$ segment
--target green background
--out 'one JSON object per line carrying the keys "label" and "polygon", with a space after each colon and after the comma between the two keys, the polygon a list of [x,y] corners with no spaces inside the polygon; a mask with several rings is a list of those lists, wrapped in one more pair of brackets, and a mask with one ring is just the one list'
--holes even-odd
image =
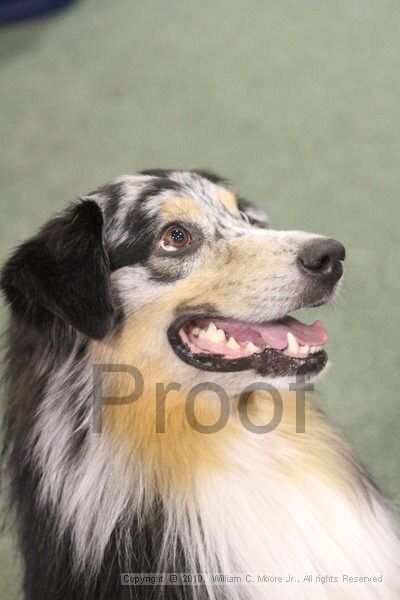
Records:
{"label": "green background", "polygon": [[[400,5],[398,1],[344,0],[329,2],[310,0],[167,0],[86,0],[49,19],[10,26],[0,31],[1,159],[0,255],[3,260],[10,248],[32,233],[52,212],[117,175],[149,167],[210,168],[230,178],[236,190],[268,208],[273,227],[325,233],[344,242],[348,254],[344,291],[334,307],[317,310],[330,332],[331,372],[318,385],[320,406],[337,423],[386,491],[395,498],[400,496],[400,413],[397,374],[400,355],[398,337],[399,316],[400,84]],[[2,600],[18,598],[18,567],[9,532],[2,534],[0,564],[0,596]]]}

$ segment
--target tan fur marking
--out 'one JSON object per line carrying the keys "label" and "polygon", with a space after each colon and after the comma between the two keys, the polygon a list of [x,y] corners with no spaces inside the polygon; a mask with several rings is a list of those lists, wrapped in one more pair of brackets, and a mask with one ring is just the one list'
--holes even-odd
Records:
{"label": "tan fur marking", "polygon": [[[307,486],[316,475],[333,487],[348,495],[352,494],[355,476],[346,459],[347,447],[320,415],[310,398],[305,403],[305,433],[296,432],[296,402],[294,392],[281,393],[283,408],[282,418],[275,430],[265,434],[259,434],[248,431],[239,418],[245,401],[249,421],[259,426],[271,422],[274,408],[270,395],[261,392],[251,393],[238,408],[237,399],[232,399],[228,423],[218,432],[206,434],[195,430],[188,421],[185,409],[187,389],[169,392],[165,400],[165,432],[156,433],[157,410],[162,409],[163,397],[156,403],[156,384],[178,381],[180,376],[171,372],[167,348],[156,334],[149,331],[147,318],[143,314],[127,324],[119,336],[111,343],[95,342],[92,346],[93,362],[135,365],[143,373],[144,389],[142,396],[132,404],[106,405],[103,412],[103,429],[126,459],[136,465],[139,460],[150,490],[157,491],[165,498],[179,490],[184,495],[193,493],[193,481],[208,471],[226,470],[234,467],[225,452],[226,447],[233,448],[240,439],[251,446],[260,443],[265,447],[265,454],[278,463],[280,472],[302,487]],[[217,395],[204,392],[196,400],[196,418],[202,425],[212,425],[218,421],[221,409]],[[133,388],[131,375],[113,374],[105,394],[112,396],[128,396]],[[144,340],[153,334],[154,344],[149,355],[137,352],[138,345],[131,340]]]}
{"label": "tan fur marking", "polygon": [[235,196],[231,192],[225,188],[219,186],[218,191],[218,198],[234,216],[239,216],[240,213]]}
{"label": "tan fur marking", "polygon": [[196,202],[192,198],[184,196],[180,196],[167,199],[162,207],[161,212],[165,220],[169,221],[186,219],[190,221],[195,220],[200,221],[198,220],[205,219],[203,213]]}
{"label": "tan fur marking", "polygon": [[[133,403],[127,404],[105,405],[103,413],[103,429],[105,435],[110,435],[113,442],[128,460],[140,461],[151,489],[157,489],[165,498],[175,490],[180,490],[184,493],[190,493],[193,476],[199,476],[204,469],[218,469],[223,467],[222,458],[224,444],[227,436],[232,433],[232,426],[227,426],[216,434],[204,434],[193,429],[188,422],[185,411],[185,402],[187,390],[169,392],[164,398],[161,392],[157,403],[156,398],[156,383],[164,383],[165,387],[175,378],[168,368],[168,362],[162,349],[153,356],[141,355],[132,349],[137,345],[132,343],[132,339],[141,339],[146,330],[145,322],[135,320],[114,343],[113,347],[97,342],[92,345],[93,360],[98,363],[135,365],[144,377],[144,389],[140,398]],[[203,425],[210,426],[217,422],[220,414],[220,404],[215,395],[211,398],[205,394],[200,394],[195,404],[196,419]],[[133,391],[133,384],[131,375],[121,373],[112,375],[103,387],[105,395],[122,397],[127,396]],[[163,413],[163,403],[165,418],[165,433],[156,433],[157,414]]]}

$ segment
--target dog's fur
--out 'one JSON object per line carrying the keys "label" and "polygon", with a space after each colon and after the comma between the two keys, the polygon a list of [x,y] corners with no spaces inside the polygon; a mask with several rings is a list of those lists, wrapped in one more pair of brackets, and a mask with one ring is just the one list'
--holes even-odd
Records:
{"label": "dog's fur", "polygon": [[[177,357],[168,340],[167,331],[178,314],[199,309],[245,321],[275,320],[302,306],[326,300],[335,290],[317,290],[306,281],[295,262],[300,247],[316,235],[268,230],[264,213],[229,191],[222,180],[207,172],[150,171],[122,177],[75,203],[49,221],[37,235],[19,247],[4,267],[1,284],[12,315],[8,331],[5,454],[25,571],[24,590],[26,600],[121,600],[129,598],[268,600],[291,598],[394,599],[400,597],[399,541],[391,508],[348,448],[308,398],[305,405],[305,432],[297,432],[294,392],[284,391],[282,417],[273,431],[260,435],[254,428],[270,421],[274,408],[270,394],[258,390],[239,396],[248,384],[270,384],[287,389],[286,373],[256,373],[251,369],[226,373],[196,369]],[[184,572],[294,576],[302,583],[253,585],[248,583],[162,586],[121,586],[120,573]],[[229,396],[229,415],[224,426],[208,435],[187,423],[186,394],[194,385],[206,382],[222,386]],[[102,431],[93,431],[93,365],[131,365],[141,372],[143,388],[139,398],[129,400],[133,385],[132,372],[102,373]],[[194,247],[179,256],[163,256],[156,242],[166,223],[187,222],[197,233]],[[221,407],[214,391],[198,395],[195,416],[205,427],[219,420]],[[383,576],[381,583],[342,583],[342,576]],[[165,432],[155,429],[162,408]],[[339,578],[317,585],[317,575]],[[244,411],[254,427],[243,426]],[[306,575],[314,576],[314,583],[302,581]]]}

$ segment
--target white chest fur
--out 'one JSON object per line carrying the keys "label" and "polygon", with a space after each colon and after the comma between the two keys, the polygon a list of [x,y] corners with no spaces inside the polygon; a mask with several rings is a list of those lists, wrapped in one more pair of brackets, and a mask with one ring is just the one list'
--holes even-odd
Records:
{"label": "white chest fur", "polygon": [[[242,575],[243,581],[248,573],[257,581],[258,576],[281,577],[284,582],[246,585],[237,590],[238,595],[229,587],[230,597],[254,599],[310,598],[393,599],[400,597],[399,563],[400,559],[400,544],[394,533],[393,521],[371,487],[368,491],[369,499],[365,495],[365,490],[355,488],[353,492],[341,487],[333,477],[332,483],[320,473],[314,473],[308,468],[307,458],[284,456],[276,460],[263,452],[261,440],[254,443],[234,449],[231,466],[224,474],[213,474],[199,485],[197,500],[202,528],[220,572]],[[382,580],[375,583],[350,581],[352,577],[377,577]],[[285,471],[281,463],[292,458],[297,462]],[[293,579],[287,582],[290,575]]]}
{"label": "white chest fur", "polygon": [[[205,470],[195,484],[192,515],[181,530],[189,547],[194,538],[202,570],[240,577],[243,583],[229,583],[220,597],[218,588],[212,588],[216,598],[223,597],[253,600],[298,599],[358,599],[381,598],[386,600],[400,598],[400,544],[391,512],[384,500],[357,463],[346,446],[310,403],[307,407],[306,433],[296,433],[288,410],[281,423],[273,432],[259,435],[245,430],[225,447],[224,463],[220,468]],[[268,411],[257,406],[253,414],[262,421]]]}

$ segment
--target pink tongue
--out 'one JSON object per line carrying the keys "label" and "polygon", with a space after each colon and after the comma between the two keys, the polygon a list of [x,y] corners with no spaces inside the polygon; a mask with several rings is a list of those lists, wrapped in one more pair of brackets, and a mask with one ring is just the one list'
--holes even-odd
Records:
{"label": "pink tongue", "polygon": [[318,346],[324,345],[328,339],[328,335],[326,330],[322,323],[318,320],[311,325],[307,325],[302,323],[296,319],[291,317],[286,317],[283,321],[262,325],[257,327],[265,343],[270,347],[281,350],[287,347],[287,333],[291,332],[294,336],[299,344],[303,345]]}
{"label": "pink tongue", "polygon": [[282,350],[286,348],[288,344],[287,339],[287,333],[291,332],[294,336],[299,344],[313,346],[322,346],[328,341],[328,335],[326,329],[319,320],[310,325],[304,324],[292,317],[286,317],[285,319],[260,325],[247,325],[236,322],[227,320],[218,320],[215,322],[217,326],[223,328],[225,332],[231,335],[238,341],[251,341],[259,346],[261,337],[265,345],[278,350]]}

